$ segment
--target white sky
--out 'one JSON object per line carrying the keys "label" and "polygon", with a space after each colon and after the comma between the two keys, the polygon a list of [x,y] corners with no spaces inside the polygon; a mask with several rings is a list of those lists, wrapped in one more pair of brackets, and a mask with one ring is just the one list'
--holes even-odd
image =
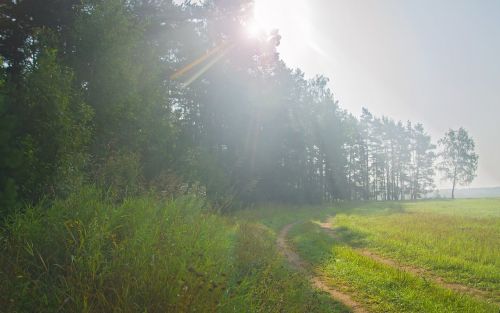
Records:
{"label": "white sky", "polygon": [[322,73],[332,79],[331,87],[342,107],[358,116],[363,106],[378,115],[385,115],[405,121],[422,122],[435,141],[449,128],[465,127],[475,140],[480,158],[479,174],[472,187],[500,186],[500,0],[346,0],[257,0],[257,18],[264,27],[278,28],[283,38],[279,50],[285,62],[292,67],[299,67],[309,76]]}

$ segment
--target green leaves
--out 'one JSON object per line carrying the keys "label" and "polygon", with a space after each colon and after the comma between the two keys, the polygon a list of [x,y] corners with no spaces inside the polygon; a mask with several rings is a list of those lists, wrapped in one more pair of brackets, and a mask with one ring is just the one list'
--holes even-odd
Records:
{"label": "green leaves", "polygon": [[452,197],[454,197],[454,191],[457,184],[462,185],[466,185],[472,182],[476,176],[479,156],[475,152],[475,144],[473,140],[465,129],[461,127],[457,130],[449,130],[444,137],[439,140],[439,144],[442,150],[439,155],[441,159],[438,165],[439,169],[443,174],[444,178],[452,182],[453,186]]}

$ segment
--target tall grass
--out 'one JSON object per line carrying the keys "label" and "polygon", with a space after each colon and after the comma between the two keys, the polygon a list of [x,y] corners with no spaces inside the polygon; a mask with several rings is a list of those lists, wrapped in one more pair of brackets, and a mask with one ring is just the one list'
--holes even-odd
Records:
{"label": "tall grass", "polygon": [[0,232],[0,312],[338,312],[343,308],[327,297],[311,289],[305,278],[290,271],[274,247],[275,235],[269,228],[255,223],[249,223],[207,212],[202,201],[191,196],[170,201],[159,200],[153,196],[131,199],[117,204],[107,199],[105,195],[93,188],[88,188],[64,200],[60,200],[46,207],[42,205],[27,208],[24,212],[12,215]]}

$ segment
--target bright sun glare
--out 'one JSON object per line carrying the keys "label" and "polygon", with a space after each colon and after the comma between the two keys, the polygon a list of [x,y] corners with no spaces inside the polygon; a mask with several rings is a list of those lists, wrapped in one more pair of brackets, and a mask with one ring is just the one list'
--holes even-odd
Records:
{"label": "bright sun glare", "polygon": [[277,27],[277,17],[275,14],[275,6],[273,5],[273,1],[265,0],[262,1],[256,0],[254,6],[253,18],[247,22],[246,27],[248,34],[252,37],[254,37],[264,33],[268,33],[272,30]]}
{"label": "bright sun glare", "polygon": [[311,16],[309,8],[308,0],[287,0],[285,5],[284,1],[276,0],[254,0],[253,17],[245,24],[246,32],[250,38],[264,37],[270,33],[273,29],[278,29],[281,35],[287,40],[289,49],[289,55],[314,52],[324,58],[328,57],[322,46],[322,42],[318,39],[311,22]]}
{"label": "bright sun glare", "polygon": [[298,40],[302,46],[310,48],[318,52],[322,51],[315,39],[313,29],[311,26],[307,0],[288,0],[285,5],[281,0],[255,0],[253,10],[253,15],[250,20],[245,25],[248,36],[254,38],[268,35],[273,29],[278,29],[282,36],[288,36],[288,40],[291,42]]}

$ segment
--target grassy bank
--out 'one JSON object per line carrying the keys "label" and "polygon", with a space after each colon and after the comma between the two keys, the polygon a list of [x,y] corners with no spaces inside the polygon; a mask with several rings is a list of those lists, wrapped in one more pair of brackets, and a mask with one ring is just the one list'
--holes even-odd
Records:
{"label": "grassy bank", "polygon": [[338,312],[345,310],[327,296],[312,290],[304,277],[289,270],[275,248],[275,235],[272,229],[263,225],[220,216],[206,211],[202,201],[189,197],[171,201],[160,200],[152,196],[128,200],[116,205],[95,189],[87,189],[64,200],[58,201],[47,207],[42,205],[29,208],[23,213],[15,214],[7,221],[0,234],[0,311],[5,312]]}

